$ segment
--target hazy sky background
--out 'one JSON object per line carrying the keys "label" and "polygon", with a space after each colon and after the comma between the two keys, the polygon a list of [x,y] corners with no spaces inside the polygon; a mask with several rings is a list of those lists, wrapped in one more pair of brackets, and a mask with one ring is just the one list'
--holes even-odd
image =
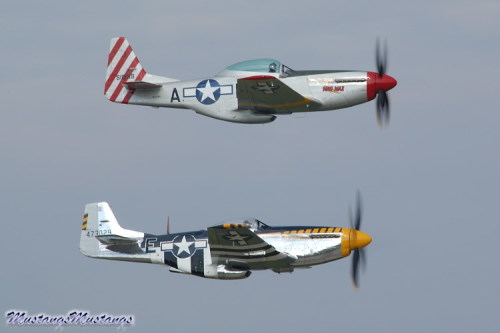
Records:
{"label": "hazy sky background", "polygon": [[[465,1],[261,1],[213,1],[174,2],[98,1],[4,1],[0,15],[1,75],[0,82],[0,207],[2,211],[0,297],[0,310],[16,309],[57,315],[76,308],[98,314],[135,314],[136,326],[129,331],[191,332],[197,330],[216,332],[284,331],[289,332],[498,332],[500,327],[500,266],[499,237],[500,104],[498,100],[500,69],[500,2],[493,0]],[[267,125],[245,125],[222,122],[184,110],[119,105],[106,101],[103,90],[109,41],[114,36],[126,36],[149,73],[182,79],[210,77],[232,63],[260,57],[274,57],[294,69],[346,69],[375,70],[374,49],[377,36],[388,39],[390,52],[388,73],[398,79],[398,86],[390,92],[392,111],[391,125],[383,131],[376,126],[374,102],[344,110],[284,116]],[[169,273],[165,266],[93,260],[79,253],[80,227],[85,203],[108,200],[123,227],[153,233],[162,233],[169,214],[172,232],[203,229],[226,219],[253,216],[271,225],[348,225],[348,208],[359,188],[364,198],[364,231],[372,235],[366,274],[361,275],[361,291],[352,290],[349,277],[350,258],[290,274],[256,272],[244,281],[218,281]],[[69,331],[110,331],[114,328],[65,328]],[[53,332],[53,327],[30,330]]]}

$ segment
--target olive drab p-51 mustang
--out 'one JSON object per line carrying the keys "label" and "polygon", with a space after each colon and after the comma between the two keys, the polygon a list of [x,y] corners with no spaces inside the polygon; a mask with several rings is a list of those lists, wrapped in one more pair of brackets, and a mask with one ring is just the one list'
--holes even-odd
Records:
{"label": "olive drab p-51 mustang", "polygon": [[355,218],[351,218],[351,228],[318,226],[295,226],[275,227],[269,226],[256,219],[249,219],[221,224],[202,230],[189,232],[173,233],[158,235],[124,229],[118,223],[109,205],[105,202],[87,204],[85,208],[80,243],[80,250],[84,255],[94,258],[159,264],[169,266],[171,272],[181,273],[215,279],[241,279],[249,277],[252,271],[270,269],[277,273],[290,272],[297,268],[307,268],[346,257],[353,251],[352,278],[354,286],[358,286],[358,268],[364,261],[363,248],[371,242],[371,236],[359,230],[362,221],[359,200]]}
{"label": "olive drab p-51 mustang", "polygon": [[322,111],[346,108],[372,100],[376,98],[377,120],[381,126],[389,122],[389,100],[386,92],[398,84],[395,79],[385,74],[387,66],[387,46],[382,51],[377,41],[376,56],[377,72],[342,70],[293,70],[275,59],[258,59],[241,62],[230,66],[212,77],[195,80],[185,81],[149,74],[140,63],[126,38],[120,37],[111,39],[108,61],[107,74],[104,93],[109,100],[117,103],[143,105],[158,107],[189,109],[206,116],[231,122],[252,124],[272,122],[279,115],[300,112]]}

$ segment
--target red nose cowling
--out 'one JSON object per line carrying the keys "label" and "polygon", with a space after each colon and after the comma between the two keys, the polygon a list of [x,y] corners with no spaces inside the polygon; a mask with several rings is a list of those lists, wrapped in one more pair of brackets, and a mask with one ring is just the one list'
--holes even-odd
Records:
{"label": "red nose cowling", "polygon": [[380,90],[387,91],[393,88],[397,85],[397,81],[393,77],[386,75],[379,76],[379,74],[374,72],[367,72],[367,100],[371,100],[375,98],[378,91]]}

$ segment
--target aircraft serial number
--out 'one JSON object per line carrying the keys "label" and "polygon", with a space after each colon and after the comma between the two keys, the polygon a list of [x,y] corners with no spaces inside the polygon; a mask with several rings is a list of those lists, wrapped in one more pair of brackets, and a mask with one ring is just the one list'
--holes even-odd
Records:
{"label": "aircraft serial number", "polygon": [[98,231],[91,230],[87,232],[87,237],[101,236],[104,235],[111,235],[111,230],[109,229],[107,230],[96,230]]}
{"label": "aircraft serial number", "polygon": [[123,75],[118,74],[117,76],[116,74],[116,80],[128,80],[136,78],[134,74],[121,74]]}

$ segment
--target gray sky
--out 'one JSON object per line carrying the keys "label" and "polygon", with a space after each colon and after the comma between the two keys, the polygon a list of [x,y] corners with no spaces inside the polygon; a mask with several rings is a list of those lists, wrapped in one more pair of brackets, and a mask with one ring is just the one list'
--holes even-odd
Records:
{"label": "gray sky", "polygon": [[[497,332],[500,325],[500,274],[499,235],[500,105],[498,98],[500,70],[500,4],[497,0],[461,1],[377,1],[370,5],[341,1],[257,1],[217,1],[153,2],[146,4],[130,1],[91,2],[35,2],[7,1],[0,12],[1,76],[0,146],[2,227],[0,249],[2,264],[0,310],[16,309],[62,315],[75,308],[98,313],[135,314],[136,326],[129,331],[161,328],[168,332],[186,332],[205,328],[210,332],[256,331],[319,332],[331,331],[378,332]],[[205,78],[236,62],[259,57],[274,57],[294,69],[350,69],[375,70],[374,48],[377,35],[388,39],[390,55],[388,73],[398,79],[398,86],[390,92],[392,115],[390,127],[382,131],[376,126],[374,102],[345,110],[279,117],[274,123],[263,125],[232,124],[200,116],[191,111],[118,105],[105,100],[103,90],[109,39],[116,36],[126,36],[149,73],[182,79]],[[164,233],[166,216],[170,215],[172,231],[198,230],[230,218],[252,216],[272,225],[348,225],[348,209],[359,187],[364,199],[364,230],[374,237],[368,249],[368,270],[361,278],[361,292],[352,290],[349,278],[350,258],[290,274],[259,272],[242,281],[216,281],[169,273],[164,266],[92,260],[80,254],[78,248],[83,207],[88,202],[109,201],[123,227],[154,233]],[[110,332],[113,328],[84,328],[88,331]],[[52,327],[31,330],[53,332]],[[67,327],[68,332],[83,330]]]}

